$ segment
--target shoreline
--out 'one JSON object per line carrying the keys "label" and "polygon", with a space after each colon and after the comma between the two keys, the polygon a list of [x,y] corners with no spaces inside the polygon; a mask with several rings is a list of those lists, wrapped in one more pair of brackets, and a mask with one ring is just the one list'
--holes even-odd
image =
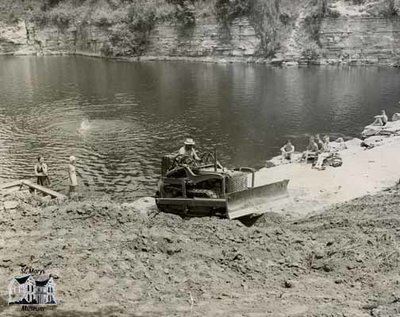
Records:
{"label": "shoreline", "polygon": [[79,52],[71,53],[40,53],[30,52],[28,53],[18,53],[0,54],[0,56],[13,57],[39,57],[62,56],[73,56],[97,58],[111,61],[130,62],[143,62],[166,61],[189,62],[194,63],[217,64],[253,64],[264,65],[270,67],[284,68],[301,67],[313,67],[317,66],[322,67],[377,67],[400,68],[400,63],[380,63],[379,60],[367,59],[344,60],[336,59],[304,60],[294,60],[282,58],[268,58],[252,56],[250,57],[237,56],[239,57],[229,56],[167,56],[162,55],[158,56],[147,55],[139,56],[114,57],[88,53]]}
{"label": "shoreline", "polygon": [[[303,153],[295,153],[294,162],[288,163],[282,162],[280,156],[276,156],[266,161],[266,165],[255,172],[255,187],[288,179],[289,181],[288,187],[289,197],[269,206],[259,206],[259,213],[272,212],[296,218],[301,218],[310,214],[318,213],[336,204],[345,203],[357,198],[379,193],[381,191],[394,186],[400,181],[400,167],[392,163],[394,157],[400,156],[400,121],[391,121],[384,127],[376,127],[366,126],[363,132],[368,130],[369,136],[363,140],[355,138],[344,141],[347,148],[338,151],[343,161],[343,165],[337,168],[329,166],[323,171],[312,169],[312,164],[296,161]],[[115,201],[109,197],[115,204],[131,208],[137,212],[146,214],[157,209],[153,195],[148,195],[129,201]],[[361,148],[362,141],[375,145],[370,149]],[[83,195],[81,203],[94,197]],[[2,179],[3,182],[13,181],[10,179]],[[331,142],[332,146],[336,142]]]}

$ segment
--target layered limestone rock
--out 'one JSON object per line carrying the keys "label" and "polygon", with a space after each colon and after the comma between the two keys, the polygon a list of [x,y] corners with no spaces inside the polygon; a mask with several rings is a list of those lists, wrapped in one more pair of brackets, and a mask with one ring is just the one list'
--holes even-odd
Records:
{"label": "layered limestone rock", "polygon": [[42,55],[65,54],[78,54],[82,55],[150,59],[193,59],[209,61],[247,61],[269,63],[276,65],[291,65],[317,63],[362,65],[367,64],[400,65],[400,17],[394,14],[388,18],[370,13],[370,2],[363,6],[351,5],[341,0],[331,4],[330,14],[321,15],[314,5],[313,10],[306,7],[301,9],[296,13],[290,10],[286,12],[283,6],[274,14],[280,17],[272,24],[258,21],[252,16],[243,15],[223,24],[213,13],[205,16],[196,15],[195,23],[186,25],[176,20],[157,20],[150,29],[142,33],[130,30],[127,26],[117,26],[110,24],[100,25],[90,21],[71,20],[67,25],[57,25],[51,22],[40,24],[21,19],[13,23],[0,22],[0,55],[22,55],[31,54]]}
{"label": "layered limestone rock", "polygon": [[104,32],[100,28],[87,26],[80,28],[75,27],[61,28],[51,25],[44,27],[39,27],[31,23],[26,23],[22,21],[14,25],[7,25],[0,22],[0,55],[51,55],[76,54],[102,56],[101,50],[103,43],[107,41],[108,37],[108,32]]}
{"label": "layered limestone rock", "polygon": [[229,28],[221,27],[215,19],[209,19],[197,24],[190,28],[183,29],[173,24],[166,24],[158,25],[151,33],[149,40],[149,44],[145,52],[146,55],[155,56],[186,56],[190,57],[209,56],[242,57],[252,57],[256,55],[260,45],[260,39],[257,35],[254,29],[250,24],[247,18],[235,19]]}
{"label": "layered limestone rock", "polygon": [[[235,19],[229,28],[222,28],[215,19],[209,19],[190,28],[183,29],[180,25],[169,23],[164,23],[156,26],[149,35],[143,51],[145,56],[162,57],[175,56],[198,57],[206,56],[235,57],[254,57],[259,49],[260,41],[254,29],[247,18]],[[41,27],[21,22],[15,25],[0,24],[0,54],[22,55],[27,54],[47,55],[58,54],[76,54],[96,56],[101,56],[105,54],[104,47],[110,40],[111,32],[106,28],[87,25],[76,27],[60,28],[52,25]]]}
{"label": "layered limestone rock", "polygon": [[33,43],[30,43],[28,36],[29,32],[24,21],[14,25],[8,25],[0,21],[0,54],[4,55],[9,54],[18,54],[16,55],[32,54],[36,52]]}
{"label": "layered limestone rock", "polygon": [[320,33],[320,40],[324,55],[330,62],[341,62],[353,64],[393,64],[400,65],[400,18],[393,18],[389,19],[374,17],[354,17],[348,18],[325,18],[322,22]]}

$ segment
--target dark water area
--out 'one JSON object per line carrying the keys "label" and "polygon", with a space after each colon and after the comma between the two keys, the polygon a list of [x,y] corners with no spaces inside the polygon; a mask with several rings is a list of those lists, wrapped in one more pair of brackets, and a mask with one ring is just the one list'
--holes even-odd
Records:
{"label": "dark water area", "polygon": [[[346,138],[357,137],[365,126],[384,108],[389,115],[400,110],[400,69],[365,67],[351,67],[269,68],[263,65],[191,63],[181,62],[153,62],[129,63],[82,57],[1,57],[0,63],[0,179],[18,179],[32,176],[37,154],[43,154],[48,164],[53,188],[65,191],[68,185],[67,172],[68,157],[74,154],[77,158],[79,182],[87,190],[109,194],[116,199],[132,200],[137,196],[152,195],[159,175],[161,155],[180,149],[185,137],[194,137],[200,152],[216,147],[221,161],[228,167],[241,166],[262,167],[267,159],[279,154],[279,149],[290,137],[299,151],[305,148],[308,135],[317,133]],[[91,124],[80,129],[85,117]]]}

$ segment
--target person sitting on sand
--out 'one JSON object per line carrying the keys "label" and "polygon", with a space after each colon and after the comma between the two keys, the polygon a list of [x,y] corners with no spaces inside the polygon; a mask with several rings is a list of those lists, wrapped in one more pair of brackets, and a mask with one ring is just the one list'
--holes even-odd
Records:
{"label": "person sitting on sand", "polygon": [[343,138],[341,137],[340,137],[336,139],[334,144],[333,145],[333,151],[341,151],[347,149],[347,146]]}
{"label": "person sitting on sand", "polygon": [[385,110],[382,110],[381,114],[383,123],[383,125],[386,125],[388,121],[388,116],[386,114]]}
{"label": "person sitting on sand", "polygon": [[315,141],[318,146],[318,150],[321,151],[323,147],[323,143],[324,144],[322,140],[321,139],[319,134],[316,134],[315,139]]}
{"label": "person sitting on sand", "polygon": [[328,136],[324,136],[324,141],[322,150],[318,157],[317,161],[314,167],[315,168],[321,170],[323,169],[323,164],[326,159],[332,155],[331,151],[331,147],[329,142],[329,138]]}
{"label": "person sitting on sand", "polygon": [[399,121],[400,119],[400,113],[394,113],[392,117],[392,121]]}
{"label": "person sitting on sand", "polygon": [[302,160],[304,160],[307,162],[310,157],[314,158],[315,157],[316,157],[319,151],[319,149],[314,137],[312,136],[310,136],[308,145],[305,152],[303,153]]}
{"label": "person sitting on sand", "polygon": [[44,161],[44,157],[41,155],[39,155],[37,159],[38,161],[38,163],[34,165],[35,175],[37,178],[37,184],[42,186],[47,187],[50,185],[50,180],[48,176],[48,169],[47,165]]}
{"label": "person sitting on sand", "polygon": [[377,126],[385,126],[388,121],[388,118],[384,110],[383,109],[381,115],[377,115],[373,118],[375,118],[375,121],[370,125]]}
{"label": "person sitting on sand", "polygon": [[317,153],[319,149],[318,145],[315,141],[315,139],[312,135],[309,139],[309,143],[306,150],[310,152]]}
{"label": "person sitting on sand", "polygon": [[295,148],[292,144],[290,140],[288,140],[286,144],[279,150],[281,150],[282,158],[287,160],[291,160],[292,158],[292,154],[294,153],[295,149]]}
{"label": "person sitting on sand", "polygon": [[374,116],[375,119],[374,122],[370,125],[375,126],[383,126],[384,124],[383,125],[382,117],[379,115]]}

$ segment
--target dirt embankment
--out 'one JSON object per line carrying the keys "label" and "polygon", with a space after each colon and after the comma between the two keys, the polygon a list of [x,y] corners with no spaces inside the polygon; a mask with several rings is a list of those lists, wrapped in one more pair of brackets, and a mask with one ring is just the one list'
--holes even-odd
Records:
{"label": "dirt embankment", "polygon": [[148,214],[141,213],[131,207],[117,205],[107,200],[66,203],[62,205],[43,205],[40,199],[20,198],[20,208],[11,212],[0,212],[0,281],[1,289],[0,316],[20,316],[21,308],[7,305],[7,285],[12,276],[20,275],[21,267],[44,269],[56,278],[58,306],[40,313],[46,316],[233,316],[398,316],[400,312],[399,242],[400,238],[400,195],[396,188],[373,196],[367,196],[332,208],[321,214],[298,219],[293,219],[275,214],[267,214],[254,226],[249,228],[236,221],[221,220],[216,218],[182,219],[174,215],[160,214],[150,208]]}

